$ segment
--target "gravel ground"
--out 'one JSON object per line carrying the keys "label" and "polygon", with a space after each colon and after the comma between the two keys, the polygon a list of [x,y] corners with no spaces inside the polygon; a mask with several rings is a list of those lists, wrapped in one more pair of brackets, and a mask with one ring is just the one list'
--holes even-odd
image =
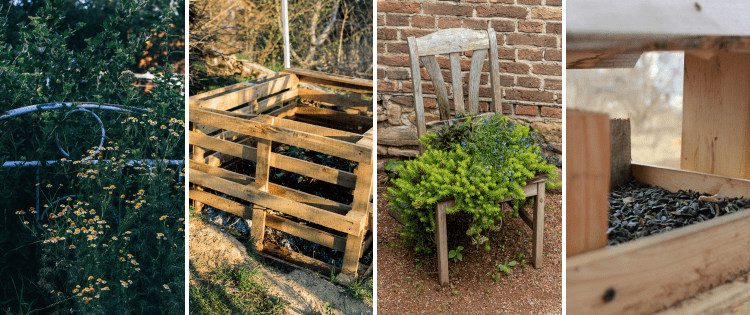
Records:
{"label": "gravel ground", "polygon": [[[463,260],[456,263],[449,262],[450,286],[442,287],[438,284],[436,255],[416,255],[412,249],[402,246],[398,230],[402,226],[387,213],[387,200],[383,195],[386,191],[384,180],[379,180],[377,215],[378,240],[377,308],[379,314],[562,314],[562,211],[561,194],[548,191],[545,209],[544,250],[543,266],[537,270],[531,264],[531,229],[519,218],[505,218],[501,231],[490,234],[492,250],[488,252],[471,245],[471,240],[465,233],[468,226],[464,219],[448,217],[448,249],[464,246]],[[503,262],[517,260],[519,265],[512,267],[512,273],[508,275],[502,274],[496,282],[488,273],[499,273],[495,261]],[[519,253],[527,261],[525,267],[520,265]]]}

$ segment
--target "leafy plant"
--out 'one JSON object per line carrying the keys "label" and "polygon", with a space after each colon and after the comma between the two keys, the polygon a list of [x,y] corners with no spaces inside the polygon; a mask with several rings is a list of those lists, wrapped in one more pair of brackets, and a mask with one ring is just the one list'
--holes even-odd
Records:
{"label": "leafy plant", "polygon": [[389,177],[394,178],[398,175],[396,170],[399,166],[403,166],[404,162],[399,160],[391,159],[389,159],[384,168],[384,169],[386,173]]}
{"label": "leafy plant", "polygon": [[[400,234],[417,253],[431,253],[434,249],[434,206],[438,201],[453,198],[457,204],[445,211],[449,215],[462,211],[472,216],[472,221],[466,233],[478,244],[489,250],[490,246],[485,235],[487,231],[497,230],[499,224],[505,215],[499,202],[509,198],[519,200],[525,200],[523,189],[527,179],[539,174],[549,174],[553,179],[555,166],[546,164],[538,154],[540,150],[536,143],[536,137],[527,126],[510,121],[507,117],[495,116],[483,117],[476,122],[470,117],[459,125],[449,125],[436,134],[428,134],[419,140],[426,146],[426,153],[397,167],[398,176],[392,180],[393,186],[388,188],[389,206],[400,214],[405,225]],[[518,216],[518,209],[509,215]]]}
{"label": "leafy plant", "polygon": [[463,256],[460,252],[464,249],[463,246],[458,246],[456,249],[449,251],[448,257],[453,260],[454,263],[458,261],[462,261]]}
{"label": "leafy plant", "polygon": [[496,267],[502,272],[506,273],[507,274],[511,274],[512,272],[513,271],[509,268],[516,266],[517,264],[516,260],[508,262],[507,260],[504,264],[497,263]]}

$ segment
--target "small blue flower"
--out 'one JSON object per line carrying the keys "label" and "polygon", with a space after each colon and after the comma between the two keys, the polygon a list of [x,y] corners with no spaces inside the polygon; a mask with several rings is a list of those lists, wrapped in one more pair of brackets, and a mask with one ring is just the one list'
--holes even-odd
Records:
{"label": "small blue flower", "polygon": [[466,146],[466,143],[464,142],[462,142],[462,146]]}
{"label": "small blue flower", "polygon": [[504,182],[508,180],[507,179],[506,177],[503,177],[503,180]]}
{"label": "small blue flower", "polygon": [[494,150],[495,154],[497,152],[497,148],[495,148]]}
{"label": "small blue flower", "polygon": [[460,118],[460,114],[456,114],[455,117],[456,118]]}

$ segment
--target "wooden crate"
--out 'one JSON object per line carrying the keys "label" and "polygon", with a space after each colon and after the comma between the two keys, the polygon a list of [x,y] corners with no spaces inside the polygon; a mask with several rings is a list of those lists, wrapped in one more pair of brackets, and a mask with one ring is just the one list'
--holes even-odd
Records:
{"label": "wooden crate", "polygon": [[[265,225],[344,253],[344,261],[341,270],[344,279],[361,275],[359,260],[372,242],[372,205],[373,161],[372,118],[324,108],[312,107],[301,103],[323,103],[335,108],[360,110],[366,101],[359,92],[370,91],[364,81],[301,71],[305,76],[294,74],[292,68],[288,73],[241,83],[192,97],[190,101],[190,123],[189,142],[192,149],[189,177],[191,185],[190,198],[199,208],[203,204],[253,220],[252,234],[256,248],[262,253],[329,274],[339,270],[325,262],[263,244]],[[269,182],[270,167],[272,167],[351,189],[353,200],[352,204],[343,204]],[[358,166],[354,173],[348,172],[271,152],[274,144],[285,144],[356,162]],[[256,173],[252,176],[231,171],[225,166],[238,159],[256,162]],[[300,94],[299,84],[309,81],[350,92],[351,96],[333,94],[317,89],[308,89]],[[243,203],[220,197],[221,193],[247,202]],[[207,188],[220,194],[208,193]]]}
{"label": "wooden crate", "polygon": [[[665,233],[636,240],[618,246],[599,249],[567,258],[566,264],[567,314],[649,314],[663,309],[705,290],[721,284],[750,271],[750,212],[742,211]],[[637,181],[661,187],[672,192],[688,189],[726,197],[750,197],[750,180],[632,163],[632,175]],[[745,295],[744,299],[737,299],[738,304],[750,297],[750,283],[740,284],[731,289],[734,295]]]}

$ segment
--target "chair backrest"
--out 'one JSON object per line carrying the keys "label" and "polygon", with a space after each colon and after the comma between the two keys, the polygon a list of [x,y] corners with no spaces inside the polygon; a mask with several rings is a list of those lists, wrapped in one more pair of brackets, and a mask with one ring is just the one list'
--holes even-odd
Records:
{"label": "chair backrest", "polygon": [[[465,111],[460,58],[460,52],[473,51],[469,75],[468,97],[469,95],[468,111],[473,114],[478,113],[480,76],[484,65],[484,61],[489,50],[490,84],[492,90],[490,111],[502,113],[497,41],[494,29],[482,30],[459,29],[445,29],[419,38],[407,37],[412,75],[413,89],[418,137],[422,137],[426,133],[424,109],[419,61],[421,61],[432,80],[436,95],[441,120],[448,120],[450,116],[450,108],[447,91],[441,70],[435,55],[445,54],[449,55],[453,99],[456,112]],[[420,152],[424,153],[424,149],[420,143]]]}

